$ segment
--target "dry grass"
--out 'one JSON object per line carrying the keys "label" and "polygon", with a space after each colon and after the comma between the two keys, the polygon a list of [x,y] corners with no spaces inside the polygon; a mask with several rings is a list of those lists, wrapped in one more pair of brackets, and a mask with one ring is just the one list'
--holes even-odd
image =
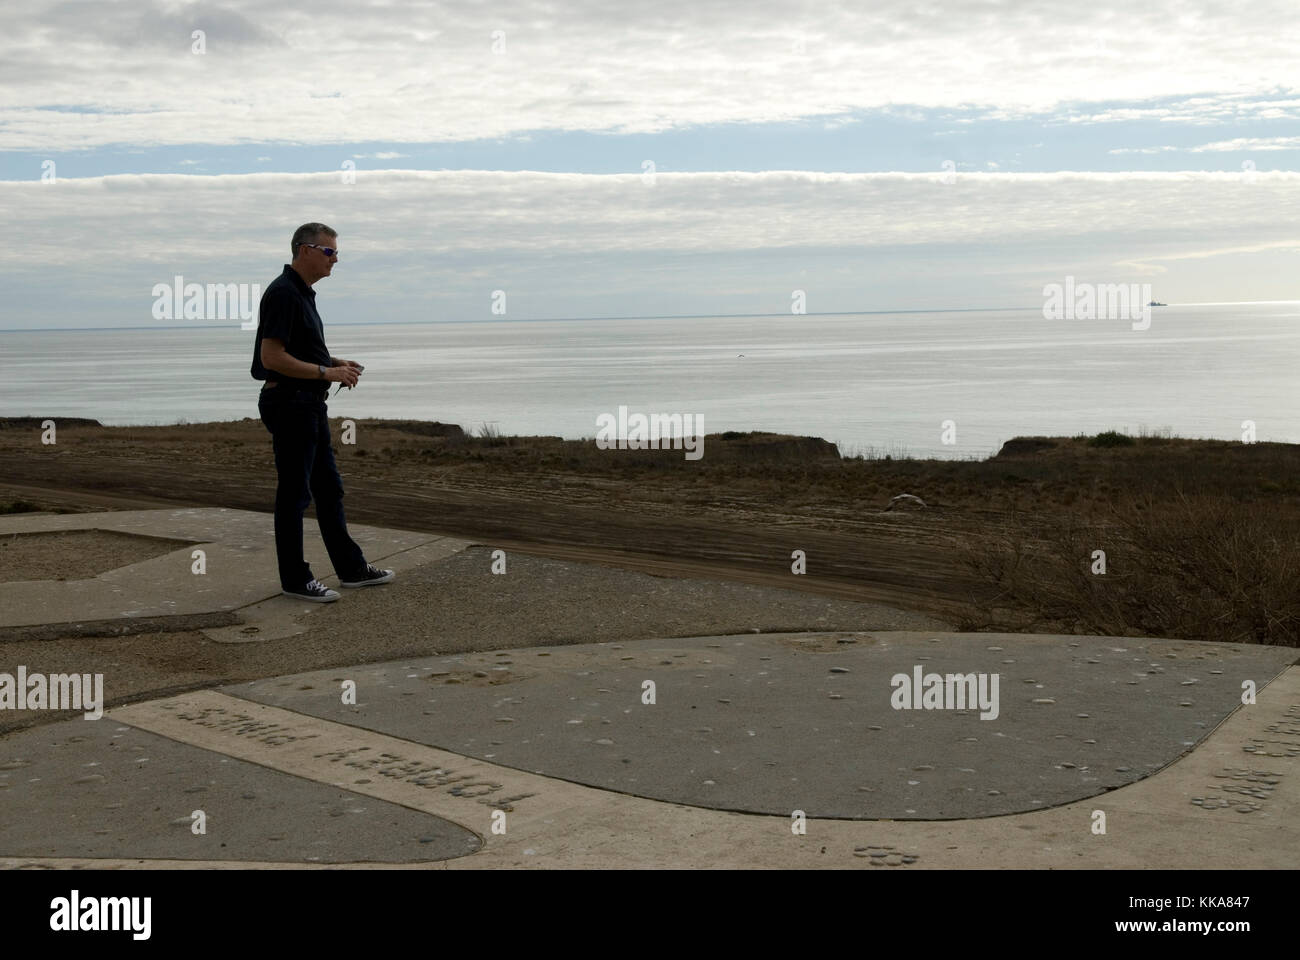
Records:
{"label": "dry grass", "polygon": [[1068,515],[1026,517],[1018,514],[1005,530],[965,549],[966,563],[998,591],[980,604],[982,627],[996,629],[1055,629],[1088,634],[1177,637],[1198,640],[1300,646],[1300,517],[1294,507],[1284,511],[1265,501],[1179,491],[1162,498],[1148,491],[1125,496],[1100,519],[1086,524]]}

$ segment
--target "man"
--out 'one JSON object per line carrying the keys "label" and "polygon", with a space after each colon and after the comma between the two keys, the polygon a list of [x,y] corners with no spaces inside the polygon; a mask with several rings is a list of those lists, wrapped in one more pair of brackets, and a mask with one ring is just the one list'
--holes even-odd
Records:
{"label": "man", "polygon": [[362,370],[356,362],[332,357],[326,347],[312,285],[330,274],[338,255],[335,230],[315,221],[298,227],[291,240],[292,261],[262,294],[251,375],[265,382],[258,401],[261,418],[272,437],[278,479],[274,523],[279,575],[284,595],[317,602],[332,602],[341,596],[315,579],[303,554],[303,518],[306,507],[315,499],[318,524],[332,564],[343,587],[358,587],[391,582],[395,574],[370,565],[347,531],[342,503],[343,489],[332,450],[325,399],[331,382],[355,386]]}

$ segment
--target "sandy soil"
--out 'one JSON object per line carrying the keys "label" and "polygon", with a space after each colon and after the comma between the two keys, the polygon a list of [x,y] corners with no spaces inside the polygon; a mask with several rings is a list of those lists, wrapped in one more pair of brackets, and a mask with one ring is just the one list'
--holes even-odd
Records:
{"label": "sandy soil", "polygon": [[84,530],[80,531],[31,533],[0,536],[0,582],[51,580],[73,580],[94,577],[103,572],[152,558],[176,549],[184,544],[176,541],[123,534],[117,531]]}

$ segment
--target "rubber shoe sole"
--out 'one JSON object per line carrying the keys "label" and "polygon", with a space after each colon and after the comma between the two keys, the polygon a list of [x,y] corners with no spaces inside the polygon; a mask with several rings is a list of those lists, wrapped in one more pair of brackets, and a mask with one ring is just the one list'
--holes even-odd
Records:
{"label": "rubber shoe sole", "polygon": [[355,581],[340,581],[340,586],[347,588],[356,588],[387,583],[395,579],[395,573],[391,570],[384,570],[381,576],[373,578]]}

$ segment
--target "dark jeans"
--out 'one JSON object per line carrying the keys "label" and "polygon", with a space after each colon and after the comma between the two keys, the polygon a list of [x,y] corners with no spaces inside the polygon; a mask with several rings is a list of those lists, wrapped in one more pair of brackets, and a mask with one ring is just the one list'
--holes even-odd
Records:
{"label": "dark jeans", "polygon": [[335,572],[343,579],[360,572],[367,565],[362,552],[347,531],[342,501],[344,492],[330,440],[326,402],[309,391],[287,389],[283,385],[263,390],[258,400],[261,419],[272,436],[278,480],[275,505],[274,526],[280,580],[283,590],[298,590],[314,578],[303,554],[303,516],[307,507],[314,499],[319,528]]}

